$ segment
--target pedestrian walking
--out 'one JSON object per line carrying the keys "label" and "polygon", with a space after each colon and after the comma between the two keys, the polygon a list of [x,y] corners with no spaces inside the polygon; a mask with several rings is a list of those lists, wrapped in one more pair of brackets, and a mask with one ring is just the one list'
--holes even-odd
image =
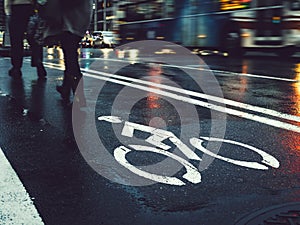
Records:
{"label": "pedestrian walking", "polygon": [[[62,85],[56,87],[56,89],[60,94],[65,103],[69,103],[72,91],[74,95],[76,88],[79,93],[77,99],[72,100],[79,101],[80,105],[85,106],[85,100],[83,90],[82,75],[79,63],[79,56],[78,51],[79,43],[84,36],[90,24],[92,15],[92,0],[72,0],[74,1],[64,0],[57,1],[52,0],[51,4],[56,4],[58,7],[48,7],[57,11],[52,13],[56,16],[56,21],[59,21],[57,17],[61,16],[60,22],[49,23],[48,29],[45,34],[45,41],[53,44],[53,43],[58,41],[62,48],[64,56],[65,71]],[[53,14],[48,12],[49,16]],[[81,86],[78,86],[80,82]]]}
{"label": "pedestrian walking", "polygon": [[[12,68],[8,72],[9,75],[14,78],[22,78],[22,72],[21,70],[23,63],[24,48],[23,43],[25,35],[28,25],[30,16],[34,15],[34,5],[32,0],[5,0],[5,13],[9,19],[9,29],[11,45],[11,60]],[[43,56],[43,46],[35,42],[30,42],[31,52],[32,50],[31,61],[31,66],[36,67],[37,69],[37,74],[39,78],[45,78],[47,74],[42,62]]]}

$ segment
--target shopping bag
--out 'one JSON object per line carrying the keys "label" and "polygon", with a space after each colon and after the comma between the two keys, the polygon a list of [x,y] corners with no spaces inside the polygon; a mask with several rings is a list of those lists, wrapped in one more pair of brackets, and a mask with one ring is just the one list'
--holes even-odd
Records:
{"label": "shopping bag", "polygon": [[35,13],[31,16],[30,16],[27,28],[27,39],[30,45],[31,44],[34,42],[38,44],[39,45],[43,45],[44,41],[44,33],[47,27],[47,25],[46,21],[42,18],[40,16],[38,13]]}

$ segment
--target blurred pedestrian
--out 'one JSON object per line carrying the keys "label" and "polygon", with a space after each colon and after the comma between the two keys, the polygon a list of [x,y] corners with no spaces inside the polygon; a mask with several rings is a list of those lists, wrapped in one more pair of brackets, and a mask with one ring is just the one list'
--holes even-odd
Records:
{"label": "blurred pedestrian", "polygon": [[[83,84],[81,80],[82,75],[79,63],[79,55],[78,53],[79,43],[84,36],[90,24],[92,15],[92,6],[93,0],[56,0],[56,4],[61,9],[57,9],[55,13],[58,17],[59,11],[61,15],[61,23],[49,23],[48,29],[46,32],[46,37],[45,41],[51,43],[58,41],[62,48],[64,56],[64,60],[65,68],[63,82],[61,86],[57,86],[56,89],[60,94],[63,100],[68,103],[70,102],[71,92],[75,93],[76,88],[78,87],[78,99],[73,99],[73,101],[79,101],[80,105],[85,106],[85,100],[83,92]],[[52,4],[54,4],[54,0],[52,0]],[[80,86],[78,86],[80,82]]]}
{"label": "blurred pedestrian", "polygon": [[[29,19],[34,13],[34,5],[32,0],[4,0],[5,9],[5,13],[9,19],[9,28],[11,47],[11,60],[12,68],[8,72],[9,75],[14,78],[22,78],[22,73],[21,68],[23,64],[24,47],[23,44],[25,33],[27,30]],[[31,65],[32,66],[37,68],[37,74],[39,78],[44,78],[47,74],[42,62],[43,56],[43,46],[33,42],[30,47],[32,52]]]}

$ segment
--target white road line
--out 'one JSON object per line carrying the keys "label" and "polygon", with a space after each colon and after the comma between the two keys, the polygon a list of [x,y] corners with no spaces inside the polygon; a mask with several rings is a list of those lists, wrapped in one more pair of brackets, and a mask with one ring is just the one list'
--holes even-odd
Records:
{"label": "white road line", "polygon": [[22,183],[8,161],[5,156],[1,148],[0,149],[0,210],[0,224],[13,224],[36,225],[40,225],[44,224],[29,195],[26,191]]}
{"label": "white road line", "polygon": [[228,114],[255,121],[275,127],[292,131],[300,133],[300,127],[287,123],[264,117],[249,113],[243,112],[233,109],[226,108],[221,106],[215,105],[195,99],[178,95],[176,94],[160,90],[153,88],[135,84],[123,81],[108,77],[102,77],[95,75],[87,73],[84,73],[85,76],[114,83],[115,83],[130,87],[145,91],[154,93],[171,98],[195,105],[196,105],[217,111]]}
{"label": "white road line", "polygon": [[[275,127],[292,131],[300,133],[300,127],[289,123],[283,122],[276,120],[237,110],[226,107],[219,106],[192,98],[183,96],[169,92],[161,90],[132,83],[131,82],[139,83],[157,87],[177,92],[181,94],[189,95],[206,99],[244,109],[257,112],[259,113],[263,113],[267,115],[297,122],[299,122],[300,118],[297,116],[281,113],[274,110],[267,109],[251,105],[217,97],[191,91],[160,84],[153,83],[148,81],[144,81],[137,79],[101,72],[96,71],[82,68],[82,71],[86,71],[89,73],[84,73],[85,76],[90,77],[123,85],[132,87],[138,89],[155,93],[168,97],[183,101],[192,104],[207,108],[221,112],[258,122],[269,125]],[[45,63],[53,68],[59,65],[52,63]],[[55,69],[63,70],[62,66]],[[91,74],[90,73],[98,74],[98,76]],[[101,78],[99,75],[106,76]]]}
{"label": "white road line", "polygon": [[179,88],[166,85],[138,79],[127,77],[121,76],[119,75],[102,72],[86,69],[82,69],[82,71],[84,71],[101,75],[108,77],[112,77],[118,79],[143,84],[150,86],[157,87],[161,89],[165,89],[169,91],[176,92],[182,94],[204,99],[209,100],[223,104],[229,105],[247,110],[256,112],[266,114],[270,116],[277,117],[279,118],[297,122],[300,122],[300,117],[298,116],[282,113],[278,112],[274,110],[264,108],[247,104],[227,99],[219,97],[209,95],[184,89]]}
{"label": "white road line", "polygon": [[[141,80],[133,78],[121,76],[119,75],[113,74],[87,69],[82,68],[82,71],[90,72],[109,77],[112,77],[123,80],[130,81],[138,83],[157,87],[159,88],[168,90],[174,92],[178,92],[178,93],[192,96],[221,103],[222,104],[230,105],[239,108],[260,113],[266,114],[270,116],[276,117],[287,120],[298,122],[300,122],[300,117],[298,116],[282,113],[274,110],[243,103],[227,99],[209,95],[197,92],[192,91],[169,86],[148,81]],[[53,68],[58,65],[57,64],[47,63],[48,64]]]}
{"label": "white road line", "polygon": [[[241,76],[257,78],[262,79],[275,80],[291,82],[299,82],[299,80],[286,78],[270,76],[266,75],[253,74],[247,73],[240,73],[228,71],[218,70],[211,69],[207,68],[199,67],[200,66],[199,64],[197,68],[196,65],[190,65],[184,66],[170,65],[164,64],[161,66],[182,69],[196,70],[200,71],[201,70],[206,71],[210,71],[216,73],[218,73],[214,75],[221,76]],[[109,61],[127,63],[132,61],[129,60],[113,59],[93,58],[93,60]],[[145,62],[147,62],[146,59]]]}
{"label": "white road line", "polygon": [[[219,76],[240,76],[256,78],[263,79],[274,80],[290,82],[296,83],[294,82],[300,82],[300,80],[294,79],[284,78],[280,77],[276,77],[265,75],[254,74],[246,73],[240,73],[228,71],[218,70],[208,69],[200,67],[196,67],[192,65],[188,66],[167,65],[166,65],[161,65],[164,67],[171,67],[181,69],[185,69],[203,71],[210,71],[217,74],[214,75]],[[97,58],[93,58],[93,60],[110,61],[117,62],[121,62],[127,64],[131,62],[129,61],[117,59],[109,59]],[[46,62],[44,62],[50,66],[48,67],[56,68],[58,67],[63,68],[62,65]]]}
{"label": "white road line", "polygon": [[240,73],[228,71],[216,70],[210,69],[206,69],[199,67],[198,68],[189,66],[183,66],[169,65],[165,65],[163,66],[177,68],[179,69],[182,68],[186,69],[195,70],[201,71],[200,70],[206,71],[210,71],[216,73],[218,73],[219,76],[241,76],[257,78],[264,79],[275,80],[291,82],[299,82],[299,80],[286,78],[276,77],[271,76],[254,74],[244,73]]}

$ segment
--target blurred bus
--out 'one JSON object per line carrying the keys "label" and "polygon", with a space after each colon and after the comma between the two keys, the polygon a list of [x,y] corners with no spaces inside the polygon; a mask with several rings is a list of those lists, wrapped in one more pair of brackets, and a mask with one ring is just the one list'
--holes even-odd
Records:
{"label": "blurred bus", "polygon": [[119,33],[121,44],[132,41],[145,40],[163,40],[180,44],[186,47],[193,48],[217,50],[223,51],[233,55],[242,55],[246,50],[259,49],[270,50],[286,56],[292,55],[300,45],[300,0],[171,0],[159,1],[129,0],[119,6],[119,10],[123,12],[124,18],[119,21],[120,25]]}

